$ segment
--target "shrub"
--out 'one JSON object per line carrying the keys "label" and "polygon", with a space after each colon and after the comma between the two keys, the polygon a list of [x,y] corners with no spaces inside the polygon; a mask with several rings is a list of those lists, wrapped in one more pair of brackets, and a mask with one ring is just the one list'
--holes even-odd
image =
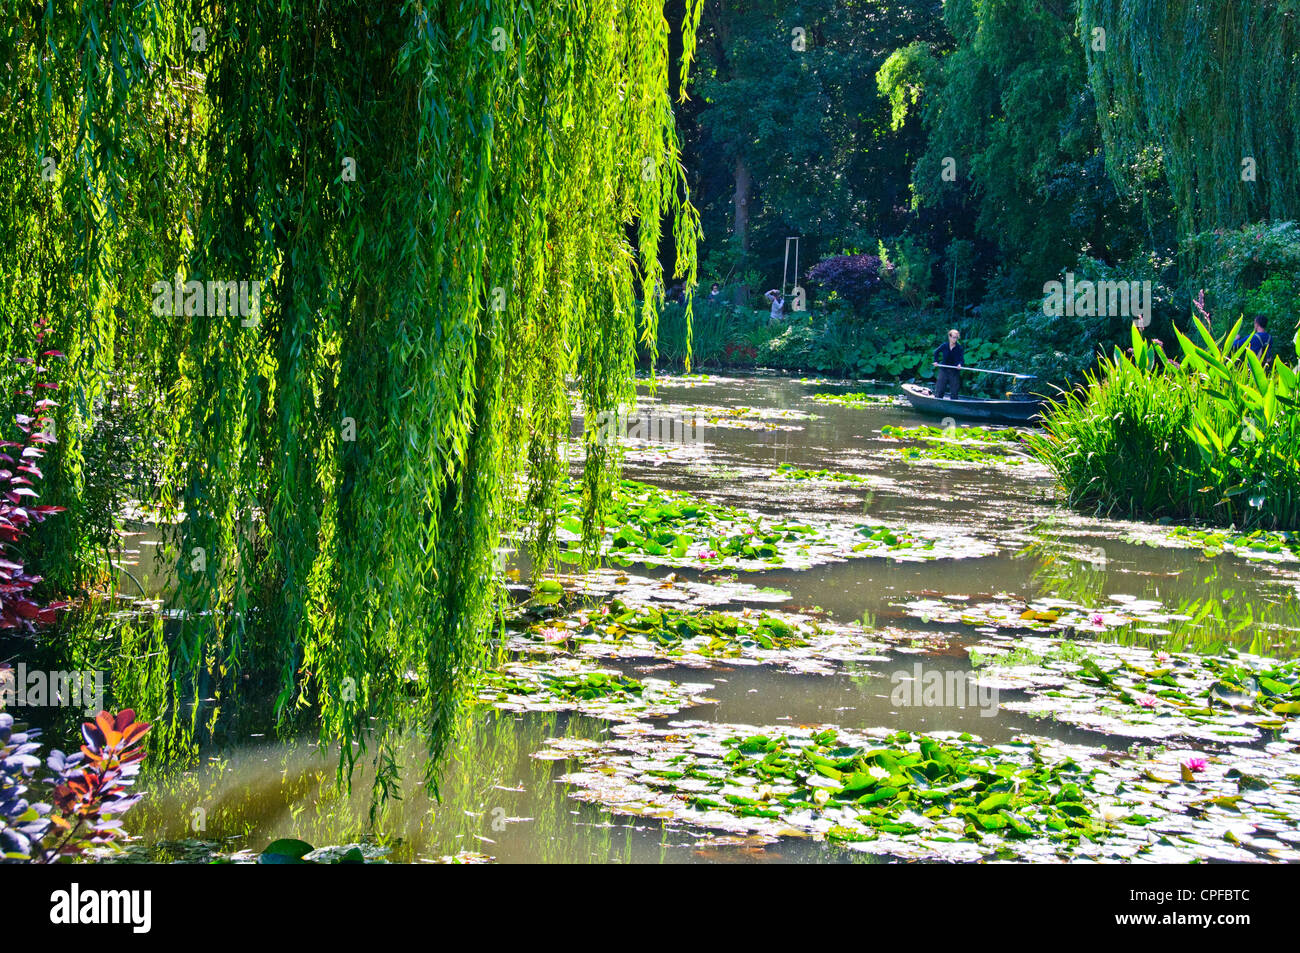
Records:
{"label": "shrub", "polygon": [[932,305],[938,299],[931,291],[932,271],[935,258],[923,243],[907,236],[901,236],[888,243],[881,241],[878,246],[883,279],[900,294],[909,305],[918,310]]}
{"label": "shrub", "polygon": [[1293,331],[1300,318],[1300,275],[1288,275],[1275,274],[1264,280],[1260,287],[1247,292],[1245,299],[1245,313],[1243,325],[1249,327],[1255,315],[1263,315],[1267,320],[1274,342],[1275,353],[1289,364],[1295,359],[1295,349],[1291,340]]}
{"label": "shrub", "polygon": [[1086,386],[1064,395],[1049,408],[1043,434],[1030,437],[1030,447],[1055,473],[1072,505],[1134,516],[1202,519],[1225,526],[1294,529],[1300,521],[1300,384],[1297,373],[1278,360],[1267,370],[1249,349],[1230,350],[1239,322],[1220,340],[1210,330],[1209,315],[1194,320],[1200,343],[1176,331],[1182,354],[1181,364],[1170,361],[1161,348],[1145,341],[1134,327],[1130,354],[1116,348],[1112,357],[1103,359],[1097,372],[1086,374]]}
{"label": "shrub", "polygon": [[[134,711],[127,709],[115,715],[103,711],[82,726],[82,745],[79,752],[69,755],[55,749],[45,763],[51,774],[35,777],[40,764],[38,730],[21,730],[9,714],[0,709],[0,861],[47,863],[81,854],[93,847],[111,846],[123,833],[118,816],[140,799],[129,792],[145,755],[140,745],[150,725],[136,721]],[[50,795],[53,804],[31,800],[32,788]]]}
{"label": "shrub", "polygon": [[[31,401],[32,414],[17,413],[14,421],[24,439],[18,440],[0,440],[0,630],[13,629],[31,631],[36,624],[50,623],[61,604],[41,605],[31,594],[41,577],[27,573],[20,546],[32,526],[41,522],[49,515],[63,511],[64,507],[33,504],[37,495],[32,481],[43,477],[39,464],[47,446],[55,442],[55,438],[44,431],[50,420],[49,410],[56,406],[55,401],[47,395],[55,386],[43,380],[36,380],[19,390],[19,395]],[[15,361],[30,368],[38,378],[45,370],[26,357]],[[46,351],[43,358],[62,357],[57,351]]]}
{"label": "shrub", "polygon": [[869,301],[882,287],[881,262],[879,256],[864,254],[852,254],[826,258],[808,270],[807,279],[820,289],[834,293],[858,308],[865,307]]}
{"label": "shrub", "polygon": [[1097,369],[1084,372],[1085,385],[1065,393],[1050,406],[1042,433],[1029,436],[1029,447],[1053,472],[1065,491],[1070,505],[1109,514],[1156,516],[1181,516],[1193,491],[1200,460],[1196,448],[1187,431],[1195,398],[1195,383],[1177,371],[1158,349],[1146,347],[1134,329],[1135,357],[1131,358],[1116,348],[1112,357],[1101,357]]}
{"label": "shrub", "polygon": [[[1300,222],[1283,221],[1252,224],[1233,230],[1218,230],[1196,234],[1185,240],[1181,249],[1189,266],[1193,283],[1188,291],[1203,287],[1211,309],[1220,319],[1211,329],[1218,332],[1244,314],[1249,314],[1251,290],[1258,291],[1271,279],[1273,283],[1269,296],[1294,301],[1300,290]],[[1294,327],[1297,315],[1293,312],[1280,318],[1283,323],[1273,332],[1279,336],[1283,326]],[[1289,286],[1289,297],[1283,286]]]}

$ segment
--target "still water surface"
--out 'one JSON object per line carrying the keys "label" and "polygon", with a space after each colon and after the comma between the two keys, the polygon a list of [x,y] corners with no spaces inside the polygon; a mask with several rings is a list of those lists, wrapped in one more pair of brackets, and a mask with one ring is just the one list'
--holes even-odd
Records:
{"label": "still water surface", "polygon": [[[900,602],[961,594],[977,602],[1005,593],[1025,601],[1052,596],[1094,606],[1117,596],[1157,601],[1169,614],[1192,617],[1149,632],[1123,635],[1182,650],[1218,651],[1228,644],[1281,658],[1300,650],[1300,575],[1293,564],[1274,565],[1132,542],[1125,537],[1152,527],[1080,517],[1054,503],[1050,476],[1030,460],[1017,466],[943,467],[891,458],[880,428],[937,423],[901,406],[843,406],[813,402],[810,394],[863,389],[777,377],[669,382],[641,403],[671,417],[686,408],[753,409],[742,417],[760,429],[705,425],[702,447],[632,448],[624,475],[779,517],[879,523],[929,534],[968,537],[995,545],[995,556],[910,563],[867,557],[798,571],[778,569],[742,574],[742,582],[788,592],[783,609],[821,608],[832,620],[908,629],[941,648],[925,664],[964,671],[971,667],[963,647],[978,636],[969,625],[927,623],[902,612]],[[402,793],[371,822],[369,774],[357,775],[351,795],[334,791],[336,756],[308,739],[280,741],[269,735],[204,755],[200,766],[164,781],[155,779],[129,819],[152,859],[196,858],[202,851],[186,839],[257,851],[279,837],[295,837],[319,846],[363,842],[381,844],[394,861],[420,861],[475,851],[504,862],[631,861],[687,862],[864,861],[871,857],[796,837],[771,846],[709,846],[696,832],[641,818],[621,818],[568,796],[565,763],[533,758],[552,736],[606,737],[612,723],[579,716],[504,712],[478,708],[442,776],[440,803],[428,798],[417,781],[420,744],[413,740]],[[845,727],[969,731],[993,742],[1026,732],[1096,745],[1125,747],[1128,743],[1002,710],[987,718],[979,708],[899,708],[891,704],[888,672],[912,664],[908,656],[895,663],[826,675],[794,674],[774,666],[716,666],[707,672],[641,661],[603,663],[635,675],[711,684],[714,704],[692,709],[685,717],[746,724],[834,724]],[[771,479],[778,465],[865,475],[869,484],[833,484]],[[667,576],[670,569],[635,566],[637,575]]]}

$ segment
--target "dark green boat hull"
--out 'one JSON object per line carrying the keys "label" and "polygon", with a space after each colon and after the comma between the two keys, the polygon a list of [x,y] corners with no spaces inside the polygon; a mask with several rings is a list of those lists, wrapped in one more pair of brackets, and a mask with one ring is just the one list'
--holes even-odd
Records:
{"label": "dark green boat hull", "polygon": [[937,398],[928,388],[910,384],[902,384],[903,397],[917,410],[925,413],[962,419],[993,421],[1009,423],[1030,423],[1035,421],[1042,409],[1044,402],[1041,398],[1027,396],[1023,398],[1003,400],[975,398]]}

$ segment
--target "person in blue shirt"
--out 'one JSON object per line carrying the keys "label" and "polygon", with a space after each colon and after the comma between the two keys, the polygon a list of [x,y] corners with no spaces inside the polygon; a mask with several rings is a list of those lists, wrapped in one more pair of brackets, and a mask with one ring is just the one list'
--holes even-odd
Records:
{"label": "person in blue shirt", "polygon": [[949,366],[937,368],[936,379],[932,393],[937,397],[942,398],[946,395],[955,399],[959,394],[959,371],[954,368],[964,364],[964,350],[959,342],[960,336],[958,329],[948,331],[948,340],[939,346],[934,353],[935,363]]}
{"label": "person in blue shirt", "polygon": [[1243,333],[1233,342],[1233,351],[1238,350],[1248,344],[1251,350],[1255,352],[1261,361],[1266,361],[1272,349],[1272,340],[1266,328],[1266,318],[1262,315],[1255,315],[1254,320],[1254,329],[1252,334]]}

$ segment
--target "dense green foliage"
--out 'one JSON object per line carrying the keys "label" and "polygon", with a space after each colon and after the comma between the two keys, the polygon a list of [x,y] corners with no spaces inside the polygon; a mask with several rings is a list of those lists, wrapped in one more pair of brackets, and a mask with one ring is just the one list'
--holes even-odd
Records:
{"label": "dense green foliage", "polygon": [[1087,43],[1089,73],[1098,97],[1109,107],[1099,114],[1108,144],[1108,164],[1126,188],[1147,175],[1146,167],[1154,160],[1168,183],[1183,235],[1218,227],[1236,227],[1263,219],[1283,220],[1300,217],[1300,127],[1295,118],[1300,109],[1300,3],[1290,0],[1263,3],[1241,0],[1081,0],[1079,16],[1090,38],[1097,29],[1104,31],[1104,43]]}
{"label": "dense green foliage", "polygon": [[1230,350],[1237,328],[1221,341],[1198,319],[1199,343],[1179,334],[1182,360],[1174,363],[1161,348],[1150,345],[1134,331],[1132,354],[1117,351],[1088,377],[1085,389],[1064,394],[1048,415],[1044,433],[1031,435],[1029,444],[1058,477],[1071,502],[1114,515],[1203,519],[1223,526],[1291,528],[1300,523],[1300,409],[1296,372],[1278,360],[1267,369],[1250,349]]}
{"label": "dense green foliage", "polygon": [[[693,280],[695,223],[686,195],[669,92],[669,24],[650,0],[502,6],[477,2],[288,4],[257,0],[220,4],[152,0],[139,4],[7,5],[0,23],[0,308],[5,352],[29,347],[21,329],[48,315],[54,346],[70,356],[49,502],[70,504],[68,535],[50,556],[84,561],[99,533],[84,502],[86,439],[113,407],[166,396],[166,414],[141,413],[169,475],[164,503],[178,519],[174,536],[180,630],[166,647],[181,701],[207,695],[224,705],[245,673],[272,670],[282,719],[308,706],[349,761],[374,741],[387,785],[388,743],[416,725],[436,756],[445,745],[465,678],[481,651],[494,603],[493,564],[503,528],[536,517],[540,556],[554,545],[546,523],[561,477],[558,450],[569,434],[571,378],[591,415],[628,399],[636,339],[654,340],[657,302],[637,290],[662,284],[658,250],[670,224],[687,281]],[[593,528],[615,459],[594,437],[587,444],[584,519]],[[200,282],[240,282],[247,309],[221,308]],[[699,3],[688,3],[678,65],[689,67]],[[526,499],[514,475],[530,474]]]}
{"label": "dense green foliage", "polygon": [[[753,292],[794,280],[783,254],[786,235],[802,237],[800,280],[807,285],[815,337],[874,353],[882,339],[905,339],[919,366],[947,323],[995,346],[994,367],[1027,371],[1057,382],[1079,379],[1099,353],[1127,343],[1130,314],[1045,314],[1045,285],[1071,271],[1079,280],[1151,281],[1154,307],[1148,334],[1165,341],[1190,320],[1190,300],[1202,289],[1224,328],[1244,313],[1263,313],[1287,328],[1294,325],[1300,282],[1288,221],[1299,219],[1295,156],[1300,149],[1296,72],[1300,46],[1294,2],[1259,6],[1246,0],[1130,4],[1112,0],[947,0],[943,4],[914,2],[741,3],[719,0],[704,7],[701,75],[693,106],[682,114],[686,155],[703,213],[702,275],[728,284],[723,298],[758,305]],[[853,301],[807,272],[819,259],[843,253],[878,254],[895,267],[883,270],[884,292]],[[741,319],[731,330],[771,366],[862,374],[840,355],[787,357],[804,346],[765,348]],[[791,30],[806,26],[804,49],[791,49]],[[846,304],[853,322],[825,313]]]}
{"label": "dense green foliage", "polygon": [[708,242],[702,249],[703,272],[709,281],[727,278],[764,290],[781,277],[785,236],[804,235],[800,270],[846,246],[874,252],[878,222],[895,219],[896,209],[906,205],[907,163],[899,161],[899,150],[916,146],[916,129],[901,137],[889,136],[890,105],[878,97],[869,79],[896,47],[918,38],[940,43],[942,35],[938,0],[807,0],[707,0],[701,20],[698,75],[681,118],[686,158]]}

